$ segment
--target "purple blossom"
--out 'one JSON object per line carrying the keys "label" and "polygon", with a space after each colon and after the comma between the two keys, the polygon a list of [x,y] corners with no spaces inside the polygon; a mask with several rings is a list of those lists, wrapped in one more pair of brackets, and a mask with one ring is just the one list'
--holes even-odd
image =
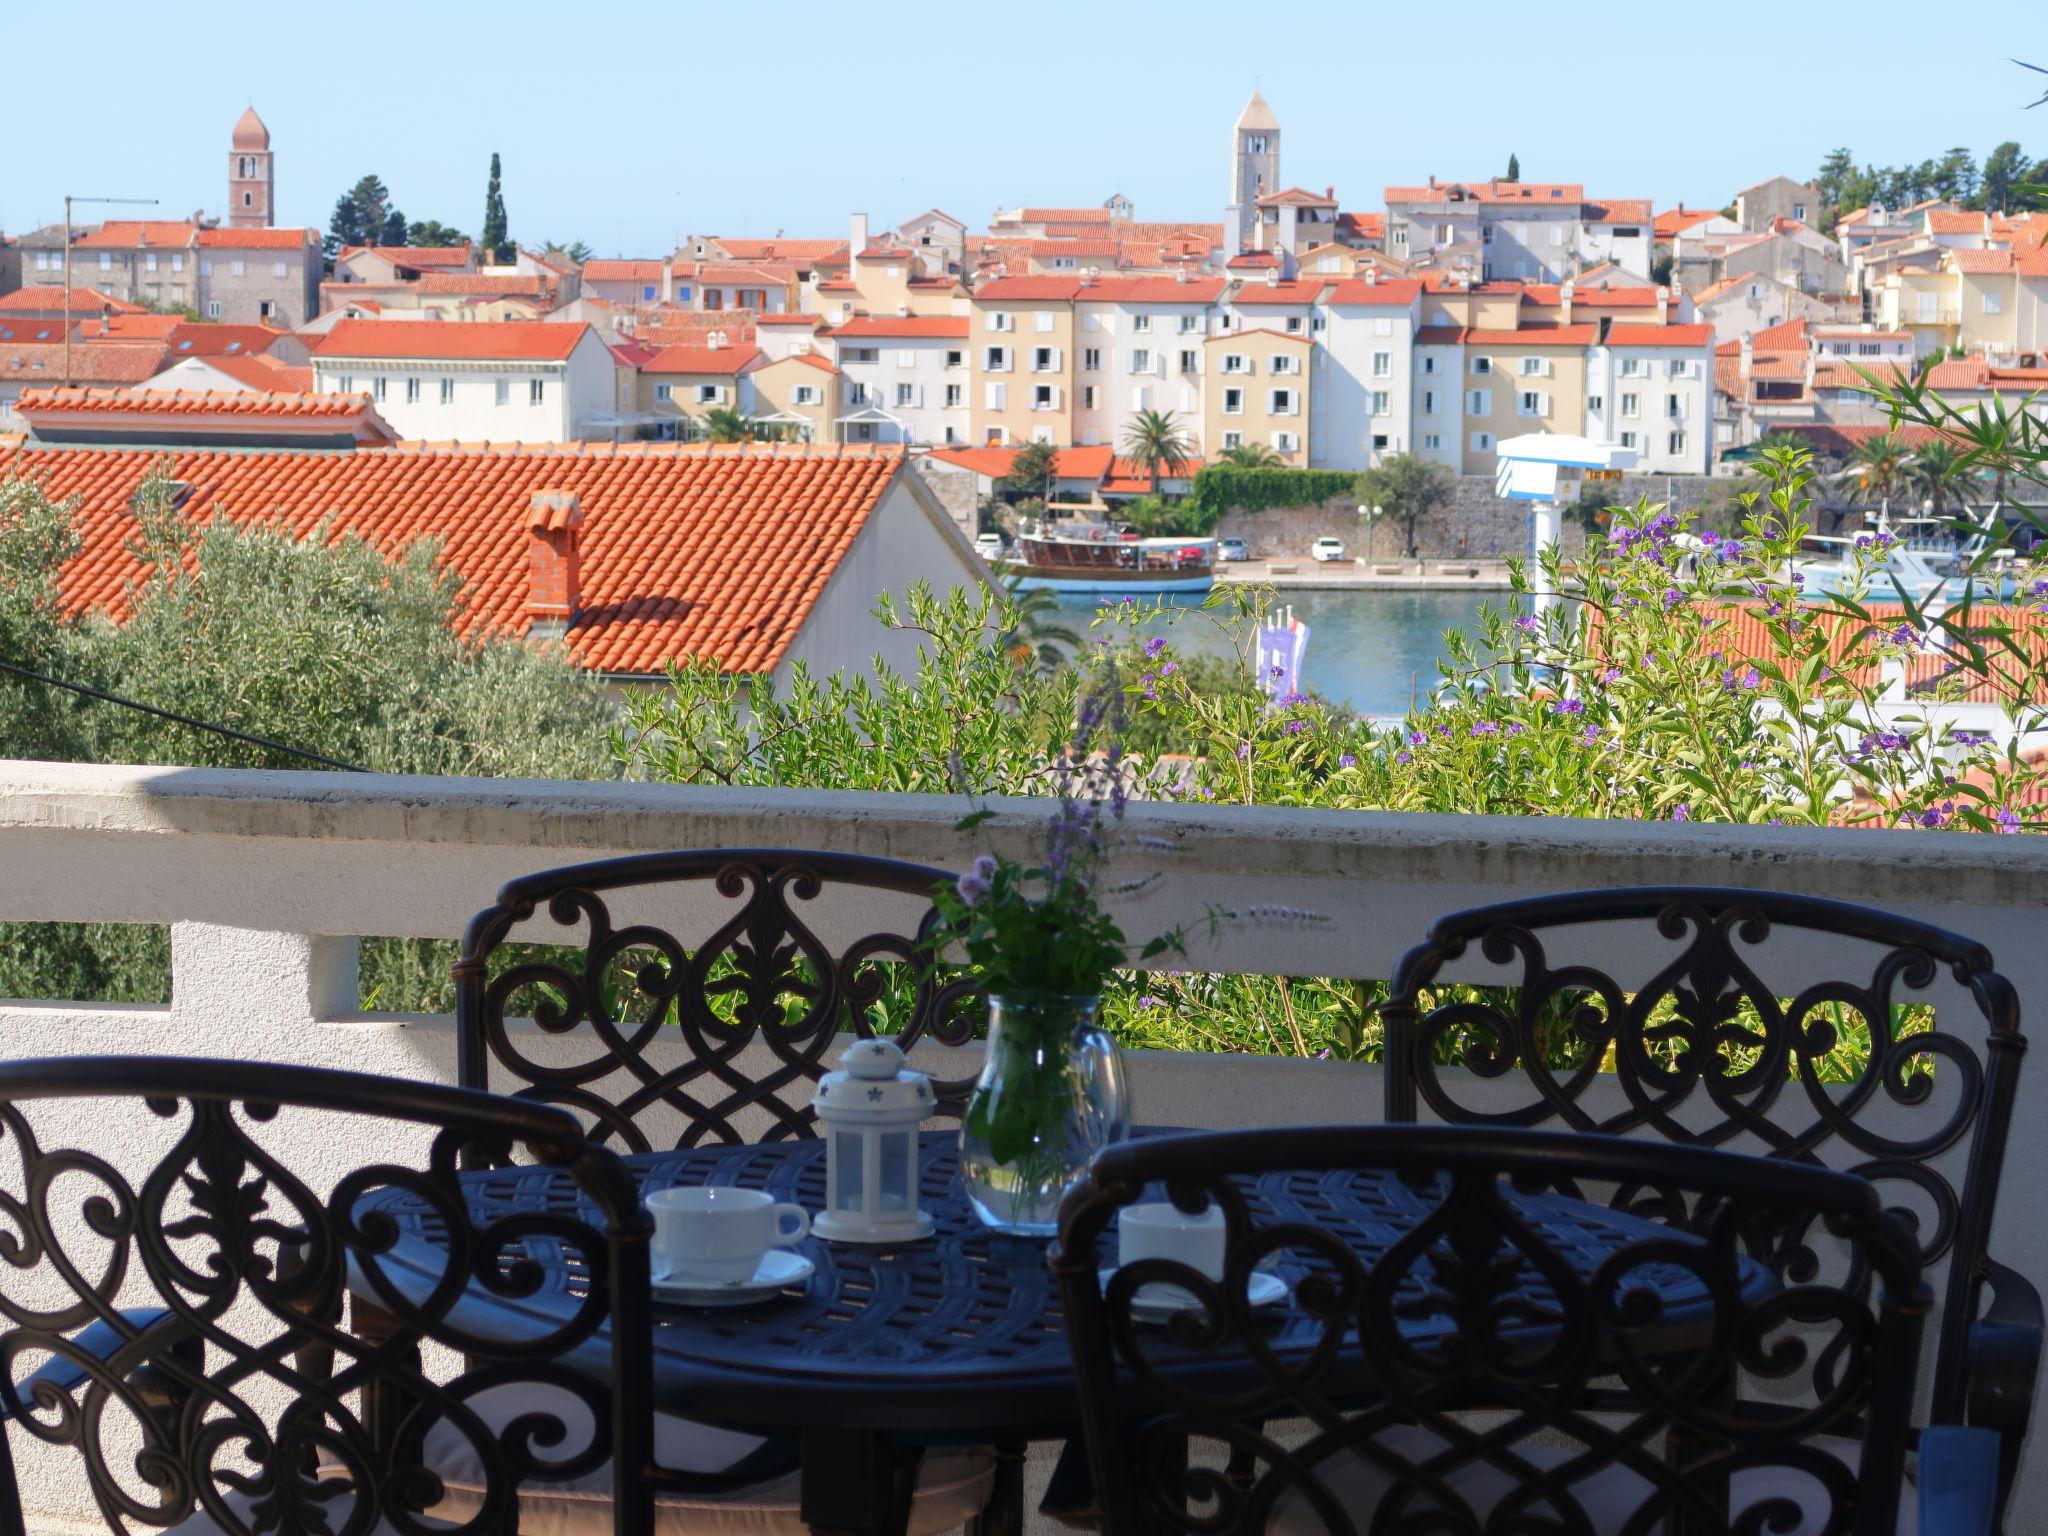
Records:
{"label": "purple blossom", "polygon": [[1276,665],[1269,669],[1270,676],[1273,680],[1277,681],[1284,677],[1284,668],[1280,666]]}
{"label": "purple blossom", "polygon": [[1583,714],[1585,707],[1584,701],[1576,698],[1554,700],[1551,706],[1553,713],[1562,716],[1575,716]]}
{"label": "purple blossom", "polygon": [[2048,579],[2035,582],[2031,589],[2031,595],[2035,597],[2048,597]]}
{"label": "purple blossom", "polygon": [[1427,739],[1426,733],[1418,729],[1410,732],[1407,737],[1408,743],[1412,746],[1419,746],[1425,744]]}
{"label": "purple blossom", "polygon": [[2020,833],[2022,826],[2022,819],[2012,807],[1999,807],[1993,815],[1999,834],[2008,835]]}
{"label": "purple blossom", "polygon": [[1155,636],[1146,642],[1144,648],[1144,653],[1147,659],[1157,659],[1166,648],[1167,642],[1164,638]]}
{"label": "purple blossom", "polygon": [[1167,660],[1159,669],[1159,677],[1171,676],[1178,670],[1177,663],[1172,660]]}
{"label": "purple blossom", "polygon": [[1499,727],[1492,721],[1481,721],[1476,723],[1471,727],[1470,734],[1474,737],[1498,734]]}
{"label": "purple blossom", "polygon": [[1583,729],[1578,738],[1581,745],[1589,747],[1597,744],[1600,737],[1600,731],[1598,725],[1589,723]]}
{"label": "purple blossom", "polygon": [[1347,770],[1356,766],[1356,757],[1352,754],[1347,753],[1339,755],[1339,770]]}
{"label": "purple blossom", "polygon": [[1247,760],[1251,754],[1251,744],[1247,742],[1239,745],[1236,751],[1236,756],[1240,761]]}
{"label": "purple blossom", "polygon": [[956,891],[962,901],[970,907],[977,906],[990,894],[998,866],[992,855],[984,854],[975,859],[968,870],[955,880]]}
{"label": "purple blossom", "polygon": [[1150,1010],[1165,1006],[1163,1000],[1154,995],[1146,994],[1137,999],[1136,1006],[1139,1010]]}
{"label": "purple blossom", "polygon": [[1744,689],[1754,691],[1760,686],[1761,680],[1759,670],[1753,665],[1745,670],[1740,679],[1741,685]]}
{"label": "purple blossom", "polygon": [[1535,633],[1538,628],[1538,620],[1532,615],[1523,615],[1515,618],[1513,622],[1515,628],[1526,633]]}
{"label": "purple blossom", "polygon": [[1866,758],[1882,753],[1896,753],[1905,750],[1909,744],[1908,736],[1895,732],[1865,733],[1860,739],[1858,755]]}
{"label": "purple blossom", "polygon": [[1620,680],[1622,674],[1620,668],[1610,667],[1603,670],[1598,676],[1597,681],[1604,686],[1610,685]]}
{"label": "purple blossom", "polygon": [[1901,623],[1889,636],[1890,643],[1897,645],[1918,647],[1924,638],[1921,632],[1909,623]]}
{"label": "purple blossom", "polygon": [[1296,707],[1310,702],[1308,696],[1299,692],[1290,692],[1277,699],[1274,703],[1275,709],[1283,709]]}
{"label": "purple blossom", "polygon": [[1403,750],[1398,752],[1395,757],[1395,761],[1399,764],[1405,765],[1412,761],[1412,753]]}
{"label": "purple blossom", "polygon": [[1300,720],[1291,720],[1285,723],[1284,729],[1287,734],[1297,734],[1306,731],[1309,727],[1307,722]]}
{"label": "purple blossom", "polygon": [[1676,606],[1684,601],[1684,594],[1678,589],[1670,586],[1663,594],[1663,606],[1668,610]]}
{"label": "purple blossom", "polygon": [[1674,822],[1689,822],[1691,818],[1691,808],[1689,803],[1682,802],[1673,807],[1670,817]]}
{"label": "purple blossom", "polygon": [[1916,815],[1908,812],[1903,819],[1906,825],[1938,830],[1949,826],[1955,812],[1955,801],[1947,801],[1936,807],[1930,807]]}
{"label": "purple blossom", "polygon": [[1507,734],[1511,736],[1518,735],[1525,733],[1527,728],[1522,722],[1508,722],[1505,728]]}

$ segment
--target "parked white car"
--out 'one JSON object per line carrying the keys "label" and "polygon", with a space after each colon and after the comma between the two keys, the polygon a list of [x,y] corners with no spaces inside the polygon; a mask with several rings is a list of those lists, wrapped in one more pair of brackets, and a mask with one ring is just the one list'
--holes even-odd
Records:
{"label": "parked white car", "polygon": [[1346,557],[1342,541],[1335,537],[1323,537],[1315,541],[1311,551],[1312,557],[1318,562],[1332,562],[1343,561]]}
{"label": "parked white car", "polygon": [[994,532],[986,532],[977,536],[975,543],[976,552],[987,562],[993,563],[1001,559],[1004,549],[1004,543],[1001,535]]}
{"label": "parked white car", "polygon": [[1227,562],[1241,562],[1249,560],[1249,553],[1244,539],[1235,537],[1225,537],[1218,540],[1218,555],[1221,560]]}

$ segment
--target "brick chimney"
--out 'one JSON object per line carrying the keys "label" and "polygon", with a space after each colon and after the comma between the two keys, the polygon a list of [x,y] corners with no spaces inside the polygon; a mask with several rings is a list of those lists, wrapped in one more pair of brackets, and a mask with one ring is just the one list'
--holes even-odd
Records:
{"label": "brick chimney", "polygon": [[674,297],[674,261],[672,257],[663,257],[661,264],[661,279],[659,291],[660,302],[664,306],[672,305]]}
{"label": "brick chimney", "polygon": [[1561,311],[1560,324],[1569,326],[1572,322],[1573,306],[1575,295],[1575,283],[1568,279],[1560,285],[1559,297]]}
{"label": "brick chimney", "polygon": [[1750,336],[1745,335],[1740,339],[1738,372],[1740,378],[1747,379],[1751,376],[1753,362],[1753,344]]}
{"label": "brick chimney", "polygon": [[1667,286],[1660,286],[1656,289],[1657,325],[1662,326],[1669,322],[1671,292]]}
{"label": "brick chimney", "polygon": [[580,606],[580,530],[583,520],[578,496],[575,492],[538,490],[531,494],[529,520],[530,585],[526,607],[529,620],[529,635],[562,636]]}

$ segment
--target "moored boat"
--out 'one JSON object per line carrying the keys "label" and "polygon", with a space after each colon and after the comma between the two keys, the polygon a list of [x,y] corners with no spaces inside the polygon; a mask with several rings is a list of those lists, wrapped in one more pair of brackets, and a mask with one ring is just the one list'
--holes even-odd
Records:
{"label": "moored boat", "polygon": [[1188,537],[1142,537],[1102,525],[1085,525],[1068,530],[1020,534],[1011,550],[996,565],[997,573],[1021,589],[1111,595],[1204,595],[1214,586],[1216,539]]}

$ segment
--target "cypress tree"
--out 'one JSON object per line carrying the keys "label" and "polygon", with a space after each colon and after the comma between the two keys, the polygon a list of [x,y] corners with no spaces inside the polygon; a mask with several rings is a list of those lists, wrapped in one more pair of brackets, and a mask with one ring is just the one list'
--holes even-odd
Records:
{"label": "cypress tree", "polygon": [[1511,152],[1507,167],[1506,173],[1502,180],[1509,183],[1519,183],[1520,177],[1518,157]]}
{"label": "cypress tree", "polygon": [[507,215],[501,188],[501,163],[499,153],[492,153],[480,241],[488,259],[498,262],[506,260],[507,234]]}

